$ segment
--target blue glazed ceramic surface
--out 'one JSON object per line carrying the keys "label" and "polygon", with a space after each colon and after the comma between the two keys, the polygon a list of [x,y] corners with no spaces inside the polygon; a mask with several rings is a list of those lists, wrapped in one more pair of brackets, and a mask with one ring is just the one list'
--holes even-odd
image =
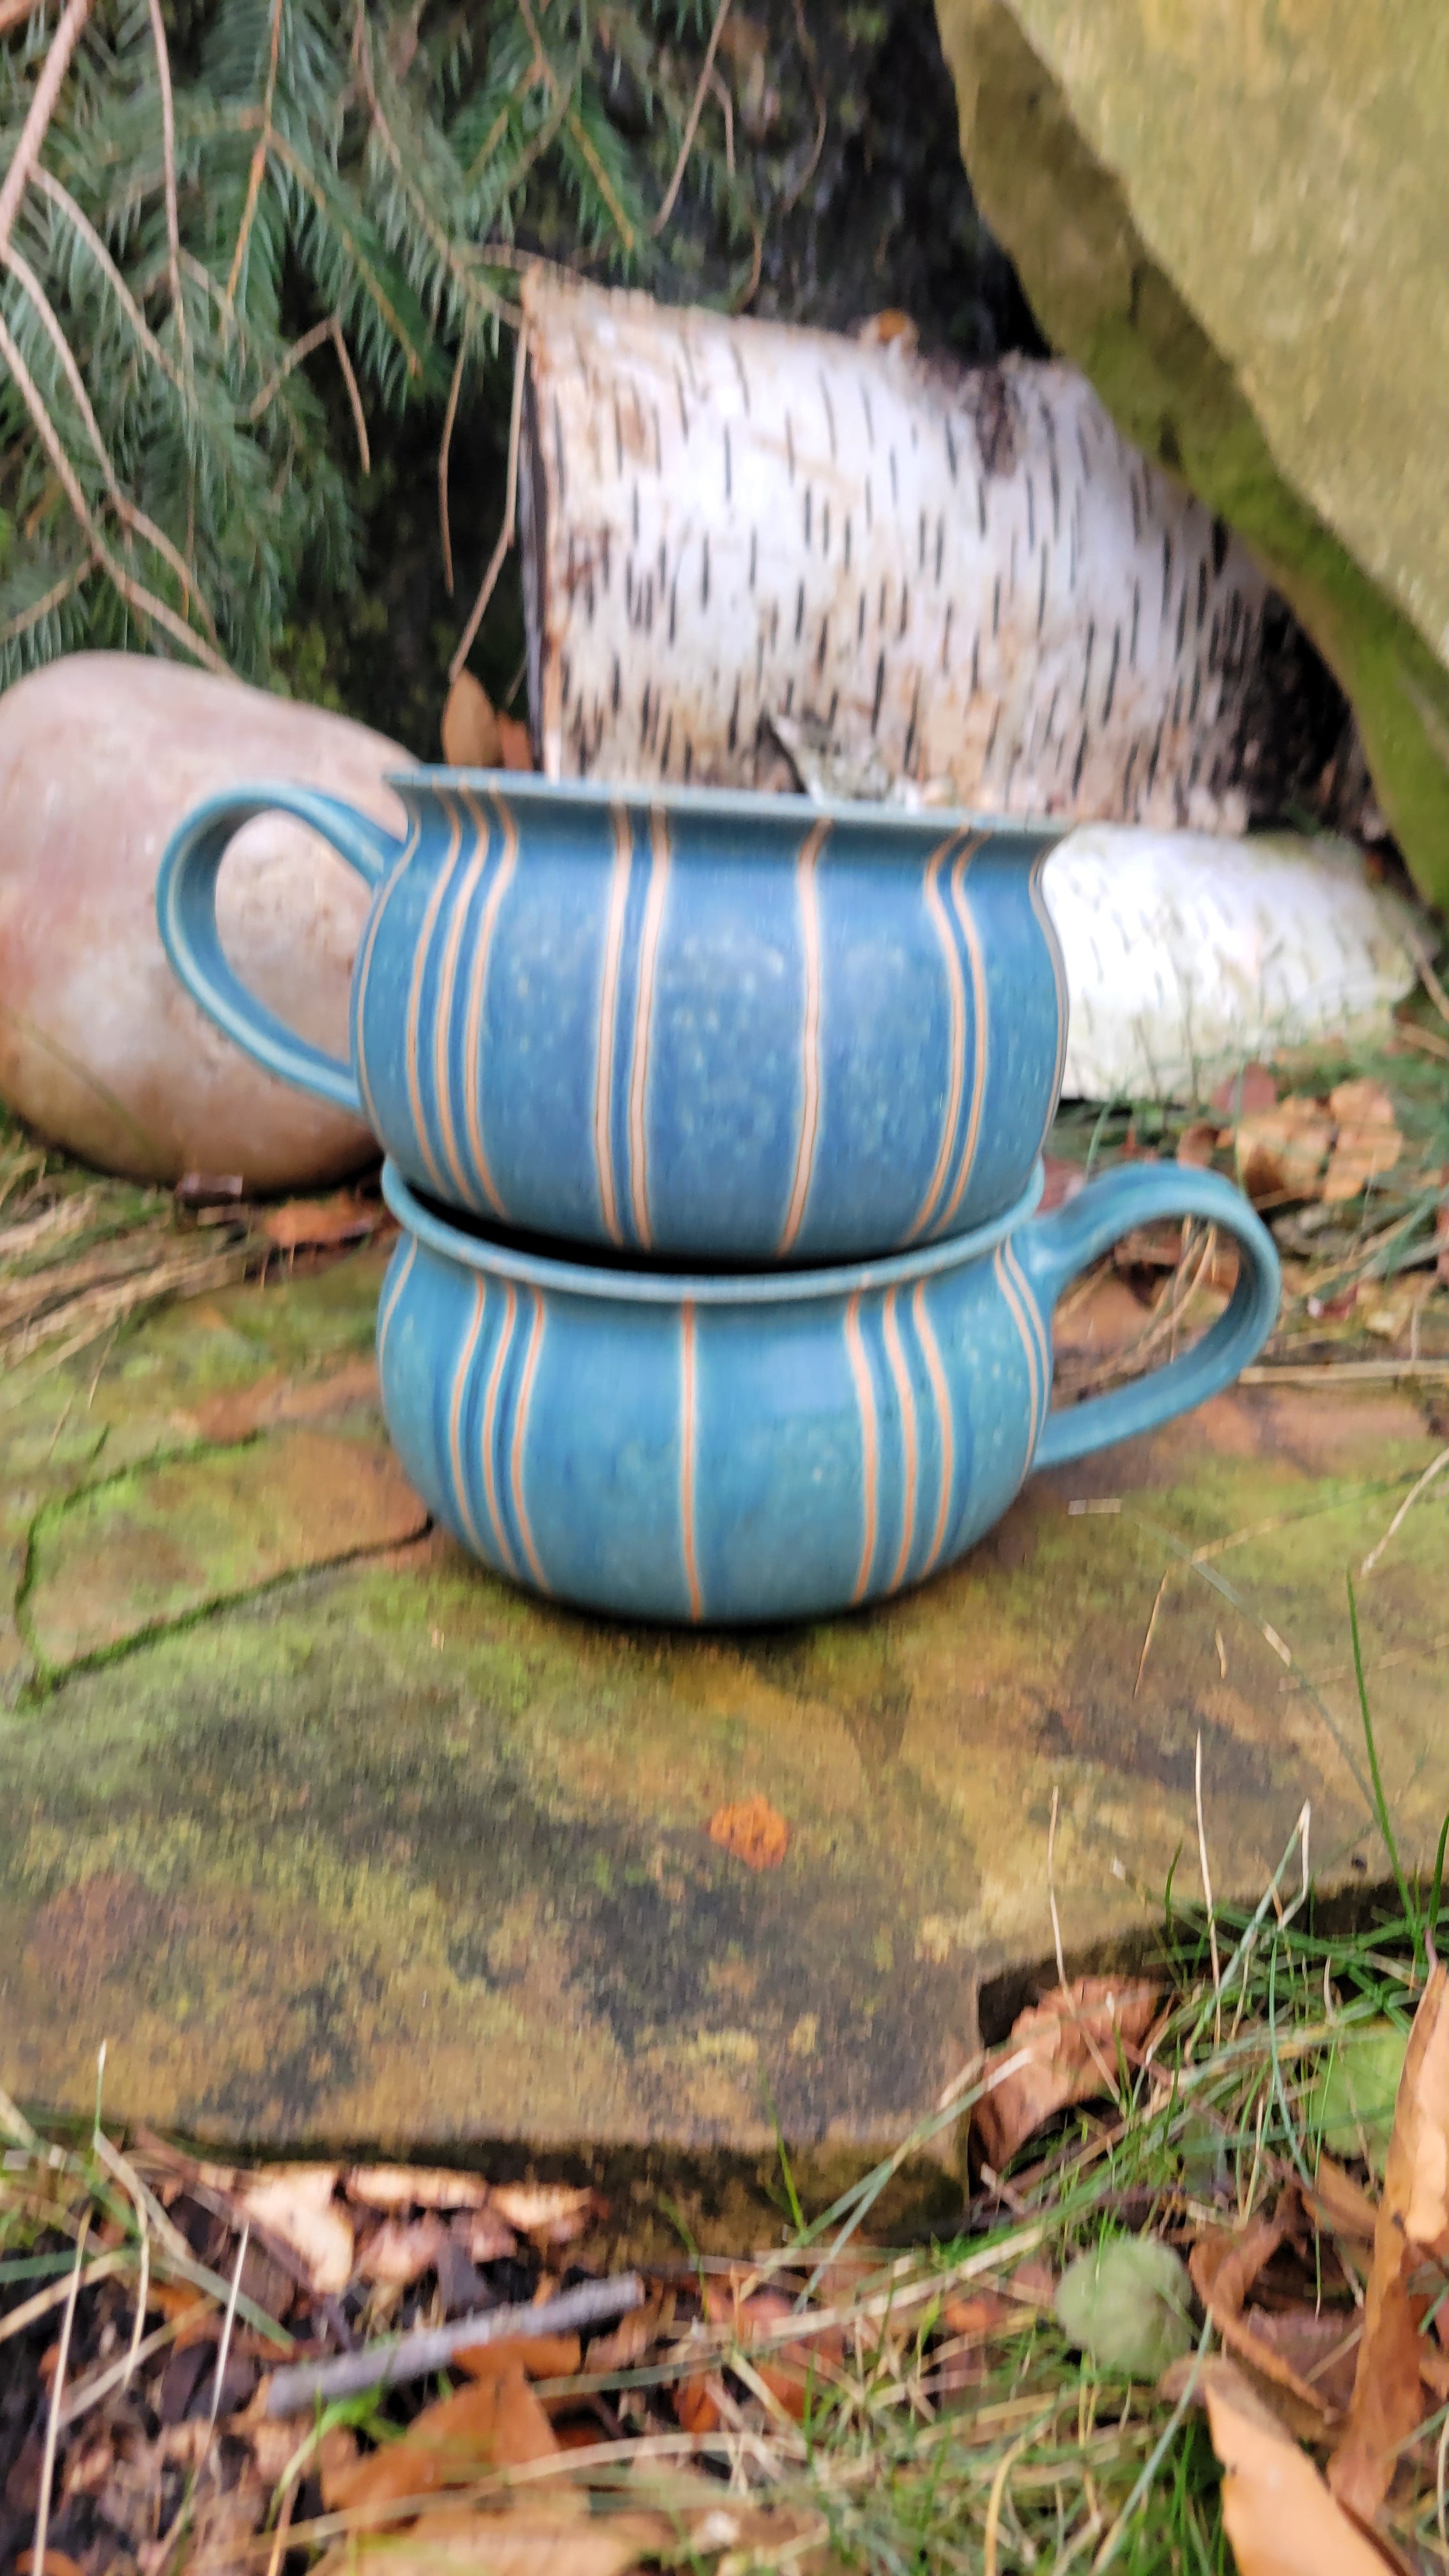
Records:
{"label": "blue glazed ceramic surface", "polygon": [[[802,1262],[871,1254],[966,1231],[996,1216],[1022,1193],[1055,1108],[1066,1036],[1065,977],[1040,882],[1056,829],[708,791],[636,792],[497,774],[435,771],[395,780],[410,819],[402,845],[356,811],[314,792],[270,785],[211,799],[172,838],[158,880],[158,922],[172,965],[199,1003],[257,1062],[365,1118],[414,1186],[487,1221],[556,1238],[701,1258]],[[216,873],[233,832],[270,807],[312,823],[376,890],[354,969],[351,1066],[335,1062],[291,1033],[243,988],[222,955],[215,922]]]}
{"label": "blue glazed ceramic surface", "polygon": [[[483,1563],[537,1590],[618,1615],[691,1623],[761,1622],[816,1616],[900,1590],[960,1555],[1003,1513],[1033,1466],[1059,1463],[1168,1419],[1222,1388],[1260,1349],[1277,1311],[1280,1272],[1271,1239],[1244,1199],[1216,1174],[1147,1165],[1108,1174],[1055,1214],[1034,1217],[1041,1172],[1005,1217],[970,1236],[883,1261],[831,1270],[676,1277],[635,1265],[585,1266],[491,1239],[427,1209],[390,1165],[383,1189],[404,1230],[380,1299],[377,1344],[384,1410],[404,1467],[437,1518]],[[1134,1224],[1187,1213],[1217,1222],[1240,1246],[1240,1277],[1228,1310],[1196,1348],[1133,1385],[1052,1414],[1051,1309],[1069,1280]]]}

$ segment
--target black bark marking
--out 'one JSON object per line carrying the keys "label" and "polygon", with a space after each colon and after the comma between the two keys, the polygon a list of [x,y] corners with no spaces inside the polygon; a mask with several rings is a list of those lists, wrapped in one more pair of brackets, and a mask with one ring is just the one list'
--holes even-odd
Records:
{"label": "black bark marking", "polygon": [[883,576],[880,587],[878,614],[878,627],[884,628],[886,621],[888,583],[887,578]]}
{"label": "black bark marking", "polygon": [[658,576],[659,588],[662,596],[666,583],[668,563],[665,541],[661,538],[659,547],[658,566]]}
{"label": "black bark marking", "polygon": [[1120,658],[1121,630],[1119,625],[1114,628],[1112,651],[1108,679],[1104,696],[1102,718],[1103,724],[1110,723]]}
{"label": "black bark marking", "polygon": [[844,571],[849,574],[851,567],[852,533],[852,522],[849,514],[847,514],[844,530],[843,549],[843,561]]}
{"label": "black bark marking", "polygon": [[873,453],[874,447],[874,437],[873,418],[868,389],[862,382],[860,391],[867,431],[868,447]]}
{"label": "black bark marking", "polygon": [[670,643],[673,644],[676,638],[678,574],[670,586],[670,601],[668,635]]}
{"label": "black bark marking", "polygon": [[788,717],[791,713],[793,701],[793,676],[787,682],[783,704],[782,713]]}
{"label": "black bark marking", "polygon": [[632,493],[632,534],[634,543],[638,544],[640,537],[640,498],[638,482],[636,478]]}
{"label": "black bark marking", "polygon": [[999,572],[995,577],[993,587],[992,624],[993,641],[998,638],[1001,594],[1001,585]]}
{"label": "black bark marking", "polygon": [[626,564],[626,610],[632,625],[634,619],[633,568],[631,558]]}
{"label": "black bark marking", "polygon": [[737,749],[741,688],[740,678],[737,673],[727,729],[727,749],[732,756]]}
{"label": "black bark marking", "polygon": [[1071,782],[1071,792],[1074,798],[1078,795],[1086,755],[1088,739],[1088,730],[1085,724],[1082,729],[1074,763]]}
{"label": "black bark marking", "polygon": [[820,387],[827,423],[830,451],[832,462],[836,461],[837,451],[836,425],[827,382],[822,369],[819,374]]}
{"label": "black bark marking", "polygon": [[621,419],[617,389],[613,398],[613,413],[616,447],[616,470],[622,479],[624,466]]}
{"label": "black bark marking", "polygon": [[677,362],[673,370],[675,378],[677,397],[680,416],[682,433],[687,444],[689,436],[689,415],[686,405],[683,381]]}
{"label": "black bark marking", "polygon": [[885,677],[885,655],[882,650],[878,656],[873,698],[871,720],[871,735],[875,735],[878,725],[882,701]]}
{"label": "black bark marking", "polygon": [[656,472],[662,476],[662,437],[659,411],[657,403],[651,406],[654,430],[656,458]]}
{"label": "black bark marking", "polygon": [[832,691],[826,722],[827,730],[833,731],[839,704],[839,690],[836,686]]}
{"label": "black bark marking", "polygon": [[865,484],[865,509],[867,532],[871,531],[873,524],[873,501],[871,481],[867,476]]}
{"label": "black bark marking", "polygon": [[858,644],[863,641],[866,621],[867,607],[866,595],[862,588],[859,598],[858,608],[857,637]]}
{"label": "black bark marking", "polygon": [[1141,535],[1141,515],[1138,486],[1135,470],[1131,470],[1128,477],[1128,484],[1132,517],[1134,542],[1140,543]]}
{"label": "black bark marking", "polygon": [[828,497],[822,501],[822,558],[828,558],[830,545],[830,506]]}
{"label": "black bark marking", "polygon": [[617,718],[620,706],[621,690],[621,666],[618,654],[614,653],[612,658],[611,712]]}
{"label": "black bark marking", "polygon": [[1136,670],[1141,598],[1140,580],[1134,577],[1133,592],[1133,602],[1129,654],[1129,667]]}
{"label": "black bark marking", "polygon": [[923,508],[918,515],[918,572],[924,571],[926,552],[927,524],[926,512]]}
{"label": "black bark marking", "polygon": [[1179,607],[1176,634],[1175,652],[1180,657],[1184,647],[1188,599],[1187,588],[1187,581],[1185,576]]}
{"label": "black bark marking", "polygon": [[641,711],[640,749],[644,749],[648,743],[651,696],[650,684],[646,682],[642,698]]}
{"label": "black bark marking", "polygon": [[1172,704],[1171,720],[1174,731],[1180,727],[1182,712],[1183,680],[1180,673],[1176,680]]}
{"label": "black bark marking", "polygon": [[1095,620],[1089,617],[1086,633],[1083,675],[1078,707],[1078,713],[1085,712],[1090,681],[1090,673],[1095,641]]}
{"label": "black bark marking", "polygon": [[666,724],[665,735],[660,757],[661,775],[667,775],[672,734],[672,711]]}
{"label": "black bark marking", "polygon": [[1031,474],[1025,475],[1025,485],[1027,509],[1027,531],[1029,552],[1035,550],[1035,526],[1034,489]]}
{"label": "black bark marking", "polygon": [[1207,564],[1205,560],[1199,563],[1198,584],[1198,596],[1196,618],[1196,628],[1200,632],[1205,620],[1208,592],[1208,575]]}
{"label": "black bark marking", "polygon": [[920,684],[918,676],[913,694],[911,710],[903,756],[903,767],[909,772],[911,768],[916,742],[920,693]]}
{"label": "black bark marking", "polygon": [[948,675],[950,666],[949,653],[953,611],[953,603],[947,602],[943,624],[940,666],[943,675]]}
{"label": "black bark marking", "polygon": [[1021,425],[1018,401],[1004,370],[996,365],[969,370],[962,384],[966,405],[972,417],[980,459],[986,476],[1010,477],[1016,466]]}
{"label": "black bark marking", "polygon": [[566,652],[561,655],[561,703],[564,708],[568,705],[571,693],[571,656]]}
{"label": "black bark marking", "polygon": [[757,637],[757,652],[755,690],[755,694],[758,701],[762,687],[763,660],[765,648],[763,634]]}
{"label": "black bark marking", "polygon": [[602,536],[602,548],[600,562],[602,589],[607,596],[610,588],[611,553],[611,530],[606,526]]}
{"label": "black bark marking", "polygon": [[903,581],[901,596],[900,617],[898,629],[898,639],[903,638],[906,632],[909,612],[909,584]]}
{"label": "black bark marking", "polygon": [[987,516],[985,486],[983,478],[978,475],[977,480],[978,519],[980,536],[984,539],[987,532]]}
{"label": "black bark marking", "polygon": [[725,496],[728,503],[732,498],[732,456],[730,430],[726,424],[723,434],[725,477]]}
{"label": "black bark marking", "polygon": [[944,515],[938,515],[934,559],[934,575],[937,586],[939,586],[942,574],[944,547]]}
{"label": "black bark marking", "polygon": [[1001,711],[1001,703],[999,699],[995,702],[983,759],[983,768],[989,767],[998,735]]}
{"label": "black bark marking", "polygon": [[1039,595],[1036,628],[1038,638],[1043,631],[1045,606],[1047,590],[1050,547],[1044,540],[1041,550],[1040,557]]}
{"label": "black bark marking", "polygon": [[1154,788],[1161,750],[1165,720],[1159,720],[1153,740],[1148,766],[1146,785],[1146,794],[1150,798]]}
{"label": "black bark marking", "polygon": [[794,631],[794,639],[798,644],[803,631],[805,600],[803,577],[799,582],[797,590],[797,602]]}
{"label": "black bark marking", "polygon": [[956,447],[949,418],[943,422],[945,447],[950,478],[953,483],[958,479],[958,461]]}
{"label": "black bark marking", "polygon": [[796,463],[791,415],[787,409],[785,416],[785,427],[789,476],[792,484],[796,475]]}
{"label": "black bark marking", "polygon": [[828,643],[829,620],[827,615],[822,617],[816,660],[817,675],[823,675]]}
{"label": "black bark marking", "polygon": [[1165,530],[1163,537],[1163,575],[1161,617],[1166,618],[1170,604],[1172,576],[1172,541],[1170,531]]}
{"label": "black bark marking", "polygon": [[1209,634],[1208,657],[1207,667],[1210,674],[1216,674],[1221,637],[1221,611],[1214,608]]}
{"label": "black bark marking", "polygon": [[971,693],[974,698],[979,692],[979,629],[973,635],[970,679]]}
{"label": "black bark marking", "polygon": [[1202,667],[1201,657],[1194,661],[1193,677],[1188,709],[1188,721],[1190,726],[1196,719],[1201,695]]}
{"label": "black bark marking", "polygon": [[1227,556],[1230,541],[1228,529],[1221,518],[1214,516],[1212,531],[1212,558],[1215,577],[1221,576]]}
{"label": "black bark marking", "polygon": [[1043,747],[1051,743],[1060,693],[1059,684],[1053,690],[1047,713],[1047,718],[1043,736]]}
{"label": "black bark marking", "polygon": [[692,740],[686,739],[683,760],[683,780],[686,785],[690,783],[692,775],[693,757],[693,749]]}
{"label": "black bark marking", "polygon": [[803,540],[807,552],[811,543],[812,527],[812,492],[807,484],[804,497],[803,514]]}

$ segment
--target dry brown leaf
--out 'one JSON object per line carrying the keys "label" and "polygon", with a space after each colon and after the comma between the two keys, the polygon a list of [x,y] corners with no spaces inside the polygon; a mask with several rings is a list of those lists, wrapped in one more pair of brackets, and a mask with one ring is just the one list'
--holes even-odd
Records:
{"label": "dry brown leaf", "polygon": [[480,2209],[488,2203],[490,2185],[480,2176],[445,2169],[380,2166],[349,2169],[342,2181],[348,2198],[370,2208],[397,2213],[413,2208],[447,2211]]}
{"label": "dry brown leaf", "polygon": [[716,2430],[722,2419],[721,2398],[723,2394],[722,2382],[717,2374],[711,2373],[685,2379],[674,2384],[671,2391],[677,2419],[684,2430],[697,2436]]}
{"label": "dry brown leaf", "polygon": [[1276,1080],[1270,1068],[1255,1060],[1218,1085],[1211,1095],[1209,1105],[1226,1116],[1239,1118],[1258,1114],[1273,1107],[1277,1097]]}
{"label": "dry brown leaf", "polygon": [[[48,2545],[44,2551],[42,2576],[82,2576],[82,2571],[77,2561],[66,2552]],[[35,2565],[35,2554],[32,2547],[18,2553],[14,2563],[17,2576],[32,2576]]]}
{"label": "dry brown leaf", "polygon": [[363,2244],[355,2262],[359,2277],[378,2286],[407,2287],[436,2264],[440,2251],[448,2239],[448,2232],[437,2215],[430,2213],[416,2222],[406,2223],[394,2218],[387,2219]]}
{"label": "dry brown leaf", "polygon": [[1304,2203],[1315,2226],[1322,2232],[1343,2235],[1356,2242],[1372,2242],[1377,2222],[1377,2209],[1364,2190],[1328,2153],[1320,2153],[1313,2193],[1303,2192]]}
{"label": "dry brown leaf", "polygon": [[[467,2347],[454,2353],[453,2364],[476,2379],[505,2376],[520,2367],[528,2378],[549,2380],[573,2377],[581,2368],[581,2344],[578,2334],[524,2338],[515,2337]],[[591,2357],[591,2371],[598,2366]]]}
{"label": "dry brown leaf", "polygon": [[780,1867],[786,1858],[789,1838],[788,1822],[761,1794],[747,1800],[720,1806],[710,1818],[707,1829],[710,1839],[753,1870],[762,1871]]}
{"label": "dry brown leaf", "polygon": [[567,2244],[585,2232],[592,2220],[603,2213],[602,2205],[591,2187],[532,2183],[495,2185],[491,2195],[491,2208],[510,2228],[539,2242],[557,2245]]}
{"label": "dry brown leaf", "polygon": [[941,2325],[951,2336],[983,2342],[1003,2330],[1017,2327],[1023,2322],[1021,2308],[991,2288],[964,2297],[950,2298],[943,2302],[940,2317]]}
{"label": "dry brown leaf", "polygon": [[1306,2302],[1281,2310],[1254,2309],[1249,2311],[1252,2349],[1248,2360],[1261,2368],[1260,2354],[1267,2345],[1305,2382],[1310,2382],[1318,2401],[1306,2415],[1301,2428],[1305,2438],[1322,2439],[1324,2406],[1337,2416],[1345,2412],[1351,2399],[1361,2328],[1359,2312],[1352,2308],[1315,2308]]}
{"label": "dry brown leaf", "polygon": [[494,768],[501,766],[499,720],[484,688],[472,674],[463,670],[450,688],[441,719],[441,739],[444,761],[453,768]]}
{"label": "dry brown leaf", "polygon": [[1232,2361],[1215,2359],[1202,2365],[1200,2376],[1214,2449],[1223,2467],[1222,2511],[1240,2576],[1384,2576],[1385,2561],[1331,2495],[1310,2457],[1296,2445]]}
{"label": "dry brown leaf", "polygon": [[528,724],[500,712],[498,719],[499,745],[499,767],[520,773],[533,770],[531,739]]}
{"label": "dry brown leaf", "polygon": [[425,2408],[402,2437],[369,2455],[334,2480],[336,2509],[350,2512],[471,2482],[490,2468],[520,2467],[555,2454],[560,2447],[547,2416],[515,2355],[511,2368],[480,2379]]}
{"label": "dry brown leaf", "polygon": [[523,2499],[505,2510],[492,2512],[432,2511],[402,2536],[351,2537],[321,2560],[313,2576],[343,2576],[343,2571],[375,2571],[375,2576],[621,2576],[641,2561],[672,2553],[677,2543],[674,2525],[663,2516],[626,2512],[589,2515],[580,2498]]}
{"label": "dry brown leaf", "polygon": [[324,2166],[295,2166],[260,2171],[238,2190],[238,2205],[251,2223],[291,2251],[305,2269],[311,2289],[317,2295],[338,2294],[351,2278],[354,2239],[351,2220],[333,2198],[338,2169]]}
{"label": "dry brown leaf", "polygon": [[1391,1100],[1381,1084],[1364,1077],[1338,1085],[1330,1094],[1330,1106],[1337,1122],[1337,1134],[1321,1193],[1325,1204],[1341,1203],[1359,1195],[1372,1179],[1393,1168],[1403,1151],[1403,1138],[1397,1126]]}
{"label": "dry brown leaf", "polygon": [[1215,1121],[1199,1120],[1189,1125],[1178,1139],[1175,1159],[1181,1164],[1205,1168],[1211,1164],[1217,1143],[1218,1129]]}
{"label": "dry brown leaf", "polygon": [[517,2235],[491,2203],[483,2208],[461,2214],[452,2221],[453,2232],[474,2264],[482,2265],[513,2254],[517,2246]]}
{"label": "dry brown leaf", "polygon": [[1235,1145],[1244,1188],[1255,1199],[1281,1195],[1304,1199],[1316,1195],[1320,1176],[1334,1140],[1334,1123],[1316,1100],[1293,1096],[1278,1103],[1271,1109],[1240,1119],[1235,1133],[1227,1130],[1219,1141]]}
{"label": "dry brown leaf", "polygon": [[[812,2385],[819,2391],[822,2364],[840,2360],[843,2350],[842,2332],[836,2327],[821,2334],[771,2345],[766,2352],[751,2355],[751,2368],[780,2405],[796,2421],[803,2421],[810,2403]],[[728,2326],[746,2350],[771,2327],[784,2323],[796,2314],[794,2302],[781,2292],[765,2288],[742,2297],[737,2283],[707,2283],[704,2298],[705,2313],[712,2324]]]}
{"label": "dry brown leaf", "polygon": [[294,1199],[258,1212],[261,1231],[275,1248],[286,1251],[327,1246],[364,1239],[377,1231],[387,1220],[387,1210],[377,1202],[343,1191],[325,1199]]}
{"label": "dry brown leaf", "polygon": [[1201,2229],[1188,2258],[1192,2283],[1225,2344],[1263,2376],[1285,2389],[1318,2419],[1334,2412],[1327,2398],[1303,2377],[1278,2342],[1261,2337],[1243,2311],[1247,2290],[1299,2222],[1299,2205],[1294,2190],[1283,2191],[1272,2213],[1258,2213],[1243,2230]]}
{"label": "dry brown leaf", "polygon": [[1400,2445],[1411,2436],[1424,2414],[1420,2330],[1429,2302],[1409,2287],[1422,2258],[1449,2250],[1449,1970],[1440,1962],[1433,1968],[1417,2010],[1401,2075],[1376,2227],[1353,2396],[1345,2428],[1328,2467],[1331,2489],[1361,2522],[1371,2523],[1393,2480]]}
{"label": "dry brown leaf", "polygon": [[[595,2337],[589,2346],[588,2365],[591,2374],[630,2369],[640,2363],[658,2334],[665,2329],[664,2298],[656,2293],[640,2307],[630,2312],[608,2333]],[[671,2294],[668,2305],[672,2317],[673,2301]]]}
{"label": "dry brown leaf", "polygon": [[997,2060],[999,2065],[1025,2052],[1029,2061],[994,2085],[972,2111],[973,2123],[988,2161],[1000,2172],[1021,2145],[1042,2123],[1070,2104],[1096,2099],[1116,2086],[1119,2039],[1133,2048],[1147,2036],[1157,2007],[1160,1989],[1147,1982],[1096,1977],[1079,1979],[1068,1989],[1054,1989],[1019,2015]]}

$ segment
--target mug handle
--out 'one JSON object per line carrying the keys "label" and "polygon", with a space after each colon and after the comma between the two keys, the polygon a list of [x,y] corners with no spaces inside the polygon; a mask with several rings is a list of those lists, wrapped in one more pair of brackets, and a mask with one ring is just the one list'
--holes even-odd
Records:
{"label": "mug handle", "polygon": [[248,820],[278,809],[318,832],[367,885],[375,887],[406,846],[385,828],[342,801],[316,790],[280,783],[224,791],[200,803],[172,834],[159,867],[156,894],[158,928],[163,946],[177,976],[203,1011],[257,1063],[287,1082],[366,1123],[366,1113],[351,1066],[295,1034],[240,981],[222,950],[216,919],[216,888],[220,867],[232,837]]}
{"label": "mug handle", "polygon": [[1043,1312],[1049,1316],[1067,1283],[1133,1227],[1162,1218],[1193,1217],[1212,1222],[1234,1237],[1241,1255],[1237,1282],[1226,1311],[1193,1349],[1126,1386],[1048,1415],[1032,1463],[1033,1468],[1057,1466],[1161,1425],[1224,1389],[1256,1355],[1277,1319],[1282,1276],[1274,1241],[1241,1192],[1222,1176],[1200,1168],[1171,1164],[1120,1168],[1105,1175],[1056,1212],[1030,1222],[1014,1239],[1017,1256]]}

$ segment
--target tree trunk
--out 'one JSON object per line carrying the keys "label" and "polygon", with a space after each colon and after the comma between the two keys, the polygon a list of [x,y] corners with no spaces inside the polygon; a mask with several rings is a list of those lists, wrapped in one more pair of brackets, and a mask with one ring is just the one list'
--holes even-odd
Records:
{"label": "tree trunk", "polygon": [[777,775],[781,748],[812,790],[1227,831],[1296,800],[1344,815],[1343,780],[1357,778],[1346,708],[1312,650],[1242,545],[1205,508],[1126,445],[1085,379],[1066,366],[1020,359],[971,370],[922,359],[908,329],[853,338],[658,304],[536,272],[523,289],[530,337],[519,499],[535,752],[546,774],[758,786]]}

